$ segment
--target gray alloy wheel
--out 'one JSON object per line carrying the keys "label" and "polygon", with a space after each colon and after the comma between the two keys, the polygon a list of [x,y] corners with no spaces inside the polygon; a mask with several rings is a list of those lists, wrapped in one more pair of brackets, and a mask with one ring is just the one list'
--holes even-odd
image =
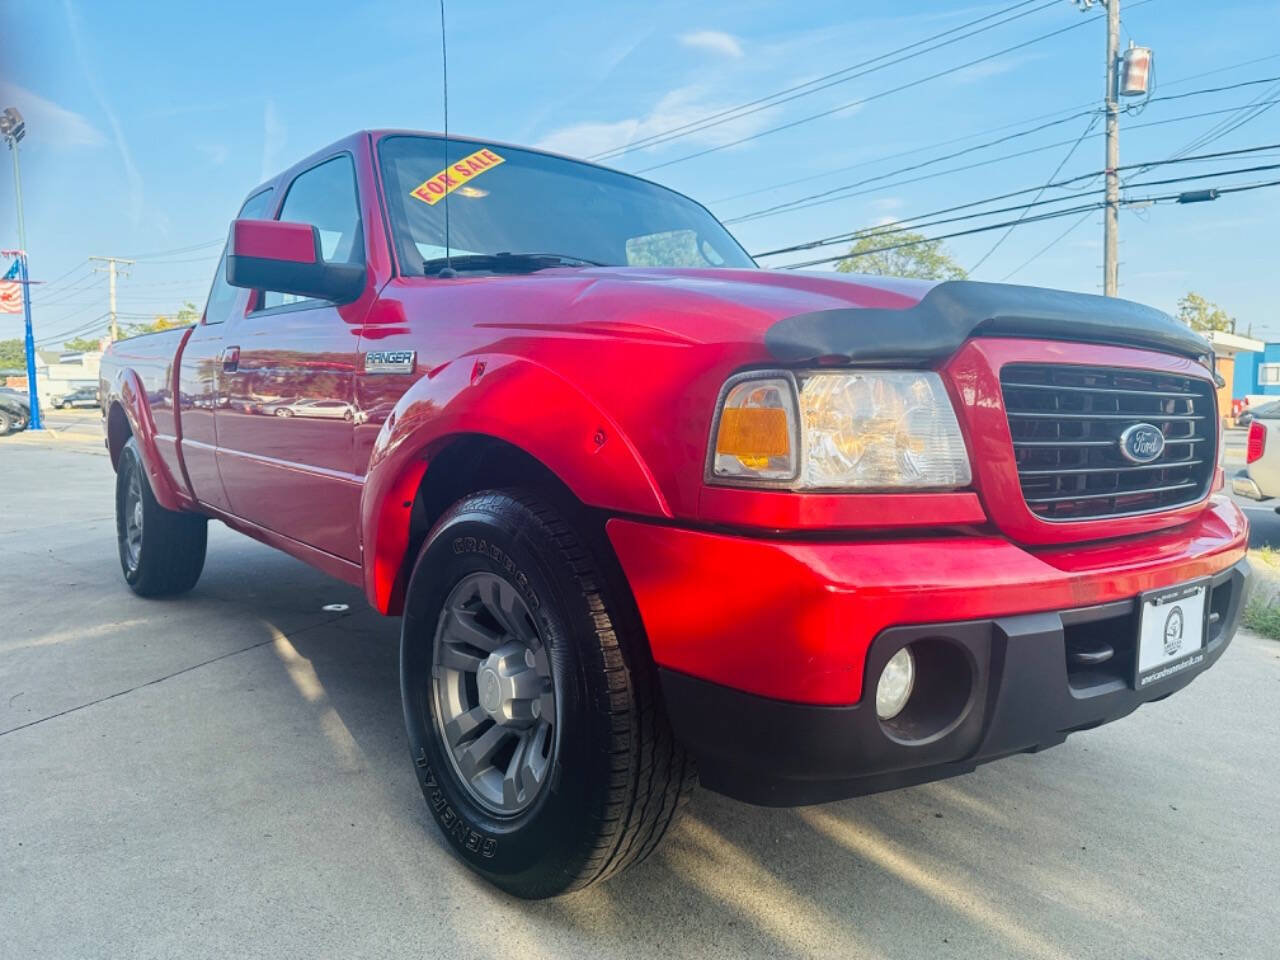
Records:
{"label": "gray alloy wheel", "polygon": [[515,586],[497,574],[478,571],[463,578],[453,587],[442,609],[433,642],[432,691],[436,726],[461,784],[476,803],[499,817],[513,817],[528,809],[546,785],[558,744],[557,706],[554,681],[546,647],[526,603]]}
{"label": "gray alloy wheel", "polygon": [[136,571],[140,561],[143,533],[144,507],[141,483],[141,471],[135,470],[130,473],[124,499],[123,516],[125,527],[124,545],[126,565],[130,571]]}

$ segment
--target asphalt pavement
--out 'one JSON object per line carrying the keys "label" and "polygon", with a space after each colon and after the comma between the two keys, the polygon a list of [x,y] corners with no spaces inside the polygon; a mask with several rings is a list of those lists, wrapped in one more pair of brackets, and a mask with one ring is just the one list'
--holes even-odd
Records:
{"label": "asphalt pavement", "polygon": [[492,890],[453,859],[428,816],[408,762],[396,676],[397,621],[373,614],[358,591],[214,523],[205,575],[190,596],[166,601],[142,601],[124,587],[116,561],[110,464],[92,443],[32,437],[0,439],[0,597],[0,956],[13,958],[392,957],[479,958],[833,956],[845,958],[1274,958],[1280,913],[1275,797],[1280,794],[1280,643],[1241,633],[1216,666],[1182,693],[1040,755],[1011,757],[949,782],[797,811],[753,809],[700,790],[659,853],[636,869],[583,893],[544,903],[522,903]]}

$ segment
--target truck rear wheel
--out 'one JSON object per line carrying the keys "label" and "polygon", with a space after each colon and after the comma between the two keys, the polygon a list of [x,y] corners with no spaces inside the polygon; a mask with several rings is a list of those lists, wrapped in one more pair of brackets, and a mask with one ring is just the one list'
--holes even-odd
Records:
{"label": "truck rear wheel", "polygon": [[135,439],[130,437],[120,453],[116,486],[116,513],[119,556],[125,579],[133,591],[141,596],[152,597],[179,594],[190,590],[197,582],[202,571],[207,548],[207,518],[198,515],[167,510],[159,505],[155,499]]}
{"label": "truck rear wheel", "polygon": [[654,667],[611,592],[589,547],[559,512],[535,495],[491,491],[467,497],[446,511],[420,551],[409,585],[401,641],[402,695],[412,756],[428,806],[459,858],[489,880],[516,897],[544,898],[584,887],[643,859],[655,848],[693,787],[694,765],[672,735],[658,693]]}

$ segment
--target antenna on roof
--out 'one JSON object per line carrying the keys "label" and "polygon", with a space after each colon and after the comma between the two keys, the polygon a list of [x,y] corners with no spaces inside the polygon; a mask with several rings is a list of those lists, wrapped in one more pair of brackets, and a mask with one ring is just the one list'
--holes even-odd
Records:
{"label": "antenna on roof", "polygon": [[445,0],[439,0],[441,29],[444,125],[443,152],[444,184],[445,193],[443,201],[444,214],[445,266],[437,276],[444,278],[451,278],[457,275],[451,266],[449,199],[449,184],[448,171],[449,167],[448,152],[449,139],[448,110],[448,87],[447,46],[445,12]]}

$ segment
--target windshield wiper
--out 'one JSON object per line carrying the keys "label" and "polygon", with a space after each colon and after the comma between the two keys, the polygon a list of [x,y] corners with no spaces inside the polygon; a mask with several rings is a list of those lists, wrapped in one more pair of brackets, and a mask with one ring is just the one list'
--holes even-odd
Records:
{"label": "windshield wiper", "polygon": [[604,264],[579,257],[552,253],[522,253],[501,252],[494,254],[474,254],[453,256],[448,258],[434,258],[423,262],[423,274],[429,276],[439,274],[449,266],[456,271],[480,271],[521,274],[556,267],[567,266],[571,267],[604,266]]}

